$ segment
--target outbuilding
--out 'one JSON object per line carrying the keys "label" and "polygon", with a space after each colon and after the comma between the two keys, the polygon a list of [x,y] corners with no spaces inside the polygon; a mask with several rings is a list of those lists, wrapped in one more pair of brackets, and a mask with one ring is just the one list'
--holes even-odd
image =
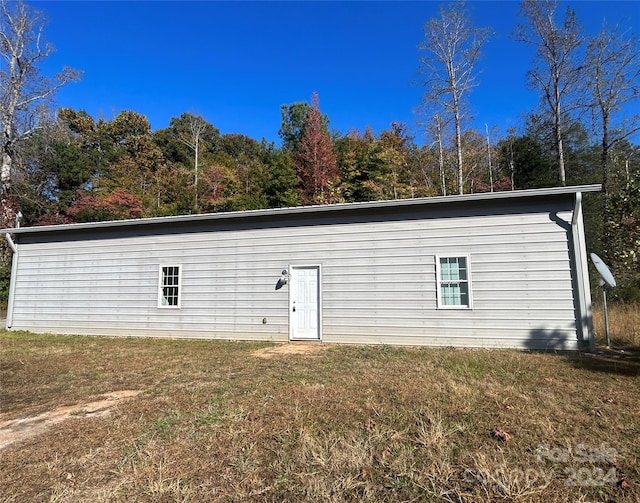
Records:
{"label": "outbuilding", "polygon": [[2,230],[14,252],[6,328],[44,333],[279,341],[450,346],[579,349],[592,346],[591,300],[582,212],[582,193],[601,190],[599,184],[402,200],[354,203],[10,229]]}

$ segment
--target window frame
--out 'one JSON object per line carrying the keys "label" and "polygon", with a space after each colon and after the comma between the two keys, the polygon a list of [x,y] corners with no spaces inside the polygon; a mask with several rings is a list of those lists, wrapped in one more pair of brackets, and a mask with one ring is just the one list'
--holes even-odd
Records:
{"label": "window frame", "polygon": [[[436,284],[437,290],[436,294],[437,300],[437,308],[445,310],[472,310],[473,308],[472,280],[471,269],[471,258],[469,254],[458,254],[440,254],[435,256],[436,264]],[[466,280],[451,281],[442,279],[441,263],[441,259],[464,259],[466,264],[467,278]],[[459,284],[466,283],[467,287],[468,304],[445,304],[443,301],[442,285],[449,283],[455,283]]]}
{"label": "window frame", "polygon": [[[182,289],[182,264],[159,264],[158,287],[157,307],[160,309],[181,309]],[[177,268],[177,285],[169,284],[164,283],[165,276],[163,271],[170,268]],[[166,297],[164,293],[164,288],[172,288],[177,287],[176,304],[166,304],[162,302]]]}

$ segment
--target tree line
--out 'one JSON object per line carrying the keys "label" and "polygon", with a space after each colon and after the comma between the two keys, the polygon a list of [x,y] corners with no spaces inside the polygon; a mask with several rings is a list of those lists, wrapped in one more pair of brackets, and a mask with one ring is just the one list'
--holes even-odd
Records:
{"label": "tree line", "polygon": [[640,251],[640,147],[631,141],[640,124],[637,117],[623,116],[623,106],[638,97],[640,62],[637,40],[631,31],[605,27],[593,38],[584,37],[574,12],[569,7],[562,16],[553,0],[525,0],[521,5],[521,20],[511,36],[537,49],[529,76],[530,84],[540,92],[542,106],[528,114],[521,131],[511,130],[501,138],[487,126],[483,132],[468,127],[470,94],[475,84],[475,66],[491,29],[475,27],[463,2],[443,4],[438,15],[425,23],[419,66],[426,92],[419,108],[421,124],[430,141],[419,146],[407,125],[396,121],[377,134],[370,129],[341,132],[331,129],[330,118],[321,112],[319,95],[314,92],[309,101],[281,105],[280,145],[239,134],[223,134],[203,117],[188,112],[171,119],[168,128],[152,131],[145,116],[129,109],[109,120],[95,119],[82,110],[56,109],[51,99],[56,89],[81,77],[77,70],[65,69],[52,80],[40,75],[36,65],[51,52],[51,46],[43,44],[41,15],[24,3],[1,0],[0,49],[2,53],[0,111],[2,166],[0,185],[3,227],[19,225],[39,225],[345,202],[382,200],[544,187],[568,184],[603,183],[603,194],[588,201],[586,209],[589,246],[607,259],[625,287],[621,296],[640,298],[638,255]]}

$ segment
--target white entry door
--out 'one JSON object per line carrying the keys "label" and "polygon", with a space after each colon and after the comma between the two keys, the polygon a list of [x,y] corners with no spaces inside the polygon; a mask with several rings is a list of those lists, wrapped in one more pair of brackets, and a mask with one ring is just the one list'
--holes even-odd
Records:
{"label": "white entry door", "polygon": [[320,309],[320,266],[290,266],[290,340],[320,340],[321,336]]}

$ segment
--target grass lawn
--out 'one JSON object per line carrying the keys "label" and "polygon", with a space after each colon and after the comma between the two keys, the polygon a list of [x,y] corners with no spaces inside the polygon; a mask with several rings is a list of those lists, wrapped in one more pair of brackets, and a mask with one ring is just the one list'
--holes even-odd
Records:
{"label": "grass lawn", "polygon": [[[541,501],[640,501],[640,355],[633,351],[586,354],[548,354],[510,351],[319,345],[321,350],[303,354],[260,352],[274,345],[253,343],[54,336],[0,332],[0,427],[12,421],[66,408],[67,414],[38,433],[0,448],[0,502],[85,502],[142,501],[173,502],[246,501]],[[110,406],[86,405],[119,391],[132,395],[112,402]],[[42,426],[44,418],[30,422]]]}

